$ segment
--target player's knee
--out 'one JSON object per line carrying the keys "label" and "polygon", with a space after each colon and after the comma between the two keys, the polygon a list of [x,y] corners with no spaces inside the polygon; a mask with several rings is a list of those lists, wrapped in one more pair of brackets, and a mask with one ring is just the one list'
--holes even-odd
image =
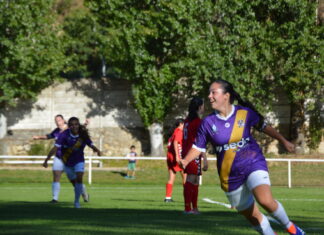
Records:
{"label": "player's knee", "polygon": [[260,206],[264,208],[264,209],[268,211],[272,211],[272,210],[276,205],[276,203],[272,198],[266,197],[262,198],[258,198],[258,200],[257,200]]}

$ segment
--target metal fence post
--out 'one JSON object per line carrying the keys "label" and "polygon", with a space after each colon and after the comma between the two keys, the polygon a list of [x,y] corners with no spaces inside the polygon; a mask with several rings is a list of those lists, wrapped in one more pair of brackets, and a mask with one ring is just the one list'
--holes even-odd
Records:
{"label": "metal fence post", "polygon": [[288,188],[291,188],[291,160],[288,160]]}

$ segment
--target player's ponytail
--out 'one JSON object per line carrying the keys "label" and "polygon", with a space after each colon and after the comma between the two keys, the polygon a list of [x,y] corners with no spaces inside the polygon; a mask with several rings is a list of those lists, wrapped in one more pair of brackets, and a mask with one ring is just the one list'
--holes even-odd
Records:
{"label": "player's ponytail", "polygon": [[266,124],[264,121],[264,117],[260,114],[252,103],[247,100],[243,100],[239,94],[235,91],[233,85],[229,82],[225,80],[221,79],[218,79],[213,82],[213,83],[217,83],[221,85],[224,93],[229,93],[230,95],[230,103],[233,104],[236,99],[238,103],[238,104],[242,106],[250,108],[252,110],[258,114],[260,118],[260,120],[256,127],[257,129],[262,130]]}
{"label": "player's ponytail", "polygon": [[188,114],[187,119],[190,121],[194,120],[194,119],[199,117],[198,111],[199,109],[203,104],[203,99],[202,99],[198,97],[195,97],[191,99],[188,110]]}

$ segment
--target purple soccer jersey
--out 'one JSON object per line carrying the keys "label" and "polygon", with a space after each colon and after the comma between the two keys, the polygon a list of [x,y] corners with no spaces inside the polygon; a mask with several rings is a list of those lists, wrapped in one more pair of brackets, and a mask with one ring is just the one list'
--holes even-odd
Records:
{"label": "purple soccer jersey", "polygon": [[80,146],[76,148],[75,149],[75,145],[79,138],[79,135],[73,135],[70,130],[71,129],[67,129],[59,135],[58,139],[56,141],[55,145],[61,152],[61,157],[64,155],[67,150],[73,148],[73,150],[67,161],[64,165],[71,167],[75,165],[80,162],[84,162],[84,149],[87,144],[89,147],[93,145],[91,139],[85,140],[87,141],[82,141]]}
{"label": "purple soccer jersey", "polygon": [[55,128],[51,133],[46,135],[48,139],[55,139],[56,140],[61,132],[60,128]]}
{"label": "purple soccer jersey", "polygon": [[[61,129],[57,127],[57,128],[54,129],[51,133],[46,135],[48,139],[55,139],[55,141],[57,140],[59,136],[63,131],[61,131]],[[61,158],[61,148],[58,148],[58,149],[55,156],[59,158]]]}
{"label": "purple soccer jersey", "polygon": [[251,128],[259,122],[260,118],[258,114],[249,108],[232,105],[232,112],[225,118],[216,113],[213,113],[204,118],[201,124],[193,147],[205,153],[207,143],[210,142],[214,148],[217,156],[217,163],[218,173],[220,177],[222,189],[227,192],[233,191],[243,184],[251,172],[258,170],[263,170],[268,171],[266,161],[259,146],[251,134]]}

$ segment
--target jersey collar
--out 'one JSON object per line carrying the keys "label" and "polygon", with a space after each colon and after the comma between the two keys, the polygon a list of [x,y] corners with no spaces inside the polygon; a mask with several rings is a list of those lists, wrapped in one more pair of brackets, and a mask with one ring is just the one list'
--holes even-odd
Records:
{"label": "jersey collar", "polygon": [[74,138],[78,138],[80,136],[78,135],[73,135],[71,131],[69,129],[69,132],[70,136]]}
{"label": "jersey collar", "polygon": [[234,114],[235,110],[235,105],[232,105],[232,109],[230,113],[229,112],[228,116],[224,117],[220,115],[218,111],[215,111],[215,113],[217,117],[218,118],[225,121],[227,120]]}

